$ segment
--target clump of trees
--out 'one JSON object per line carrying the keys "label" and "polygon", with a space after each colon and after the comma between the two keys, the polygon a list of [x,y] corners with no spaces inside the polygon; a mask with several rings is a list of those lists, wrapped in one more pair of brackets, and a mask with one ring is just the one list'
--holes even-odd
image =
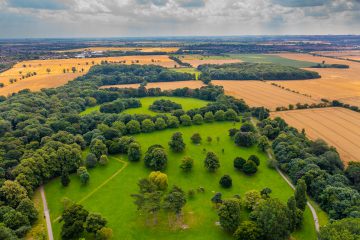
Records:
{"label": "clump of trees", "polygon": [[175,110],[182,109],[182,108],[181,104],[179,104],[170,100],[164,99],[160,99],[155,101],[149,106],[149,109],[155,112],[159,112],[166,113],[171,112]]}
{"label": "clump of trees", "polygon": [[260,164],[260,160],[256,155],[252,155],[246,160],[241,157],[236,157],[233,161],[233,165],[235,169],[242,171],[246,174],[250,174],[249,175],[253,174],[257,172],[257,169]]}
{"label": "clump of trees", "polygon": [[146,167],[157,171],[163,170],[166,168],[167,162],[167,155],[164,148],[160,145],[156,145],[158,144],[150,146],[145,154],[144,161]]}
{"label": "clump of trees", "polygon": [[175,132],[172,136],[170,142],[168,143],[171,150],[175,152],[181,152],[185,150],[186,145],[183,140],[182,133],[180,132]]}
{"label": "clump of trees", "polygon": [[100,112],[105,113],[119,113],[127,109],[132,108],[138,108],[142,106],[142,105],[139,99],[130,98],[128,99],[118,99],[114,101],[107,103],[102,104],[100,107]]}

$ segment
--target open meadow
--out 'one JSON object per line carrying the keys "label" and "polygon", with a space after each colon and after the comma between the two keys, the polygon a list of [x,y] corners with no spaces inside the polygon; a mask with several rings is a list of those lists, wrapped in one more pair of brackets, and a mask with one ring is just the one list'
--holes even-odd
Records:
{"label": "open meadow", "polygon": [[[223,239],[232,239],[232,237],[223,231],[216,223],[218,219],[217,212],[210,200],[215,193],[221,192],[224,198],[228,198],[238,194],[243,197],[245,192],[253,189],[260,190],[266,187],[272,189],[271,198],[278,198],[285,203],[294,192],[275,170],[268,167],[266,155],[258,151],[256,147],[248,148],[241,148],[236,146],[228,135],[227,130],[234,127],[239,127],[240,123],[222,122],[171,129],[145,134],[134,135],[135,139],[141,144],[143,154],[148,147],[154,144],[160,144],[165,147],[168,157],[168,166],[164,172],[168,175],[169,187],[175,184],[185,190],[204,188],[204,193],[197,192],[193,198],[188,200],[183,211],[183,227],[177,226],[168,227],[168,216],[161,214],[157,225],[147,225],[144,217],[139,215],[130,195],[138,191],[137,183],[139,179],[147,176],[150,172],[144,165],[143,161],[137,162],[128,162],[127,157],[122,155],[111,156],[108,165],[104,167],[100,166],[90,170],[90,181],[88,186],[82,186],[77,176],[72,174],[70,184],[67,188],[61,186],[60,179],[56,179],[47,184],[45,188],[51,216],[55,239],[59,239],[61,225],[58,221],[62,211],[62,199],[66,197],[85,206],[85,208],[93,212],[98,212],[108,219],[108,224],[113,230],[114,240],[127,239],[135,239],[139,240],[146,239],[190,239],[194,240]],[[260,157],[261,162],[257,173],[251,176],[246,175],[233,169],[233,159],[237,156],[248,158],[252,153]],[[304,217],[303,228],[293,233],[294,239],[316,239],[314,224],[310,211],[306,209]],[[168,142],[172,134],[179,131],[183,133],[183,137],[187,147],[183,153],[173,153],[168,146]],[[210,173],[203,167],[205,155],[204,150],[214,152],[219,156],[221,166],[216,172]],[[194,158],[194,166],[192,171],[188,173],[182,172],[179,166],[184,155]],[[229,174],[233,179],[233,186],[227,190],[219,186],[219,178],[225,174]],[[204,141],[198,145],[191,143],[190,138],[194,133],[198,133],[205,139],[208,135],[214,139],[211,143]],[[248,211],[242,208],[241,221],[248,219]]]}
{"label": "open meadow", "polygon": [[320,138],[324,140],[337,149],[343,161],[346,163],[350,161],[360,161],[360,114],[350,110],[342,108],[325,108],[321,109],[315,109],[297,110],[271,113],[271,117],[282,117],[288,124],[297,128],[300,130],[305,129],[307,136],[314,140]]}
{"label": "open meadow", "polygon": [[100,58],[70,59],[33,60],[19,62],[10,69],[4,72],[0,73],[0,83],[4,83],[4,87],[0,89],[0,95],[7,95],[27,88],[34,91],[40,90],[42,88],[51,88],[63,85],[68,82],[79,76],[86,74],[92,66],[99,64],[103,61],[106,61],[110,63],[133,64],[152,64],[170,68],[179,67],[177,63],[172,60],[166,55],[145,55],[143,56],[132,56],[112,57]]}

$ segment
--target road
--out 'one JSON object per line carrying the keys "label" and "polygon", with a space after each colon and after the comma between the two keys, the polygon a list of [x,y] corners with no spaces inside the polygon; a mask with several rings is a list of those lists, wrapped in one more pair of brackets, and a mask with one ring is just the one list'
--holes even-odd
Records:
{"label": "road", "polygon": [[40,191],[42,199],[43,205],[44,215],[46,219],[47,230],[48,234],[48,239],[50,240],[54,240],[53,235],[51,223],[49,211],[48,207],[44,190],[43,186],[40,186]]}

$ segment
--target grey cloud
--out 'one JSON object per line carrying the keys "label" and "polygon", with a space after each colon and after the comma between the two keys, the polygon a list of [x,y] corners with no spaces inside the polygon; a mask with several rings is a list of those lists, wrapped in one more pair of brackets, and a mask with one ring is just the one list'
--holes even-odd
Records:
{"label": "grey cloud", "polygon": [[136,0],[137,3],[141,5],[150,4],[152,4],[158,6],[165,6],[168,2],[168,0]]}
{"label": "grey cloud", "polygon": [[22,8],[41,9],[45,9],[56,10],[65,9],[66,7],[61,1],[55,0],[8,0],[7,2],[8,6],[16,8]]}
{"label": "grey cloud", "polygon": [[332,1],[328,0],[273,0],[274,3],[277,4],[287,7],[309,7],[322,6]]}
{"label": "grey cloud", "polygon": [[204,7],[205,5],[205,0],[176,0],[176,1],[181,7],[188,8],[195,8]]}

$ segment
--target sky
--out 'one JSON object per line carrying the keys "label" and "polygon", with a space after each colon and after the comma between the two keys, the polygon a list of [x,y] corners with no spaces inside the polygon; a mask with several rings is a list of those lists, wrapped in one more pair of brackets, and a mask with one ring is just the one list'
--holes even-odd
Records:
{"label": "sky", "polygon": [[360,0],[206,0],[0,0],[0,38],[57,37],[132,37],[163,36],[214,36],[237,35],[281,35],[285,34],[294,35],[341,34],[360,34]]}

